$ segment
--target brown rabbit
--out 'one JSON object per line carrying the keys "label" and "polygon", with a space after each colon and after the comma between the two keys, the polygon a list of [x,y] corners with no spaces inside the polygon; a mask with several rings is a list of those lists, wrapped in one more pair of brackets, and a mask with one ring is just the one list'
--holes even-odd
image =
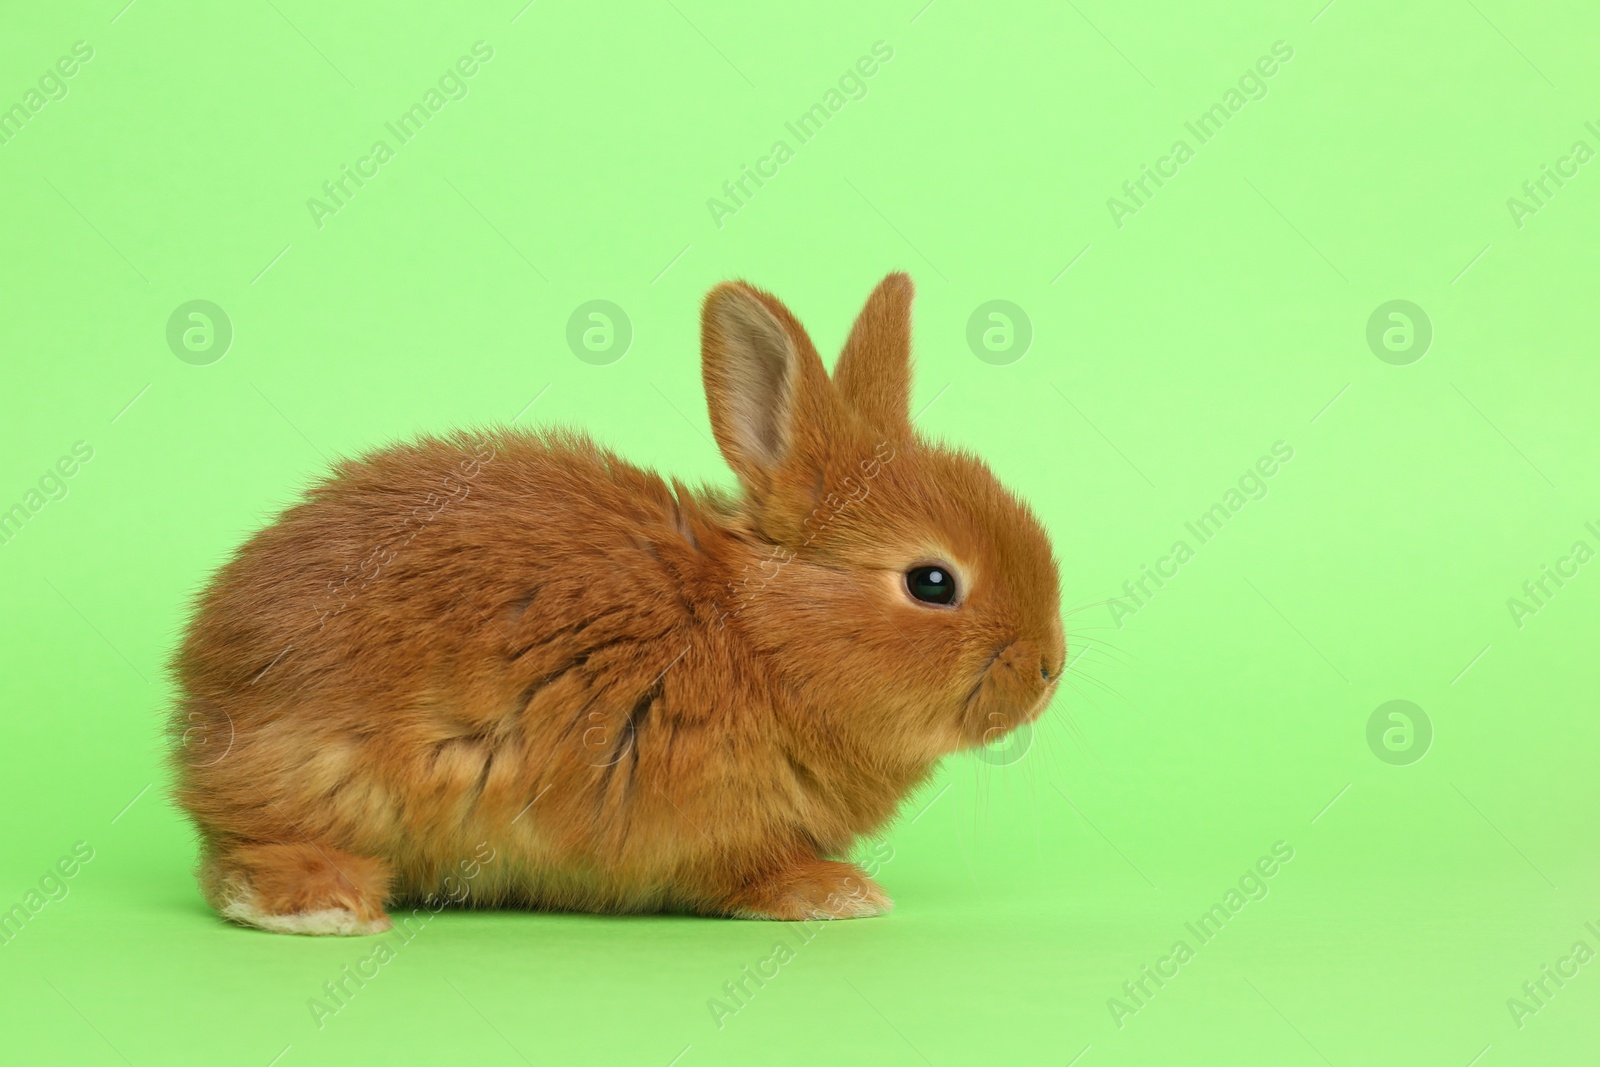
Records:
{"label": "brown rabbit", "polygon": [[908,416],[911,281],[892,273],[868,299],[830,379],[805,331],[779,300],[742,282],[715,287],[702,308],[703,377],[716,441],[742,486],[736,497],[688,488],[631,465],[578,434],[500,430],[424,439],[347,461],[241,549],[201,596],[174,668],[180,694],[172,721],[177,798],[201,832],[200,881],[207,899],[225,918],[270,930],[331,935],[387,930],[386,903],[429,900],[618,912],[670,910],[780,920],[881,915],[891,902],[860,868],[833,858],[884,825],[943,755],[987,741],[1039,716],[1053,694],[1066,658],[1055,561],[1040,523],[974,456],[918,438]]}

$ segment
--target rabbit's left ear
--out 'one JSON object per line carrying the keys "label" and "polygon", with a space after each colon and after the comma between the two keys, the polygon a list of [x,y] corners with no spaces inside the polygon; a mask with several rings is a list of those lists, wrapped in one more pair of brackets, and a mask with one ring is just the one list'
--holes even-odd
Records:
{"label": "rabbit's left ear", "polygon": [[842,398],[867,421],[878,429],[898,435],[909,433],[911,311],[914,289],[908,274],[891,272],[874,290],[857,319],[834,370],[833,380]]}
{"label": "rabbit's left ear", "polygon": [[803,328],[783,304],[770,295],[742,282],[720,284],[707,296],[702,313],[702,370],[712,428],[721,452],[754,499],[781,512],[790,505],[797,507],[822,474],[837,419],[825,369]]}

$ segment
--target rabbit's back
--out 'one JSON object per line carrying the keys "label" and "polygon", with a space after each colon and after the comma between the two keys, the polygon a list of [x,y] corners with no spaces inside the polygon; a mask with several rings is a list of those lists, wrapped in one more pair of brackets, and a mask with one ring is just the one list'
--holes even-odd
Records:
{"label": "rabbit's back", "polygon": [[604,792],[630,785],[637,719],[660,694],[660,675],[691,638],[692,609],[684,594],[695,556],[679,501],[667,483],[578,438],[512,433],[424,440],[347,463],[243,547],[203,595],[177,661],[179,798],[208,834],[252,840],[278,840],[286,829],[390,859],[425,882],[432,866],[471,852],[489,827],[507,827],[537,800],[543,836],[525,842],[530,850],[592,853],[608,834],[599,817],[550,818],[564,804],[604,813]]}

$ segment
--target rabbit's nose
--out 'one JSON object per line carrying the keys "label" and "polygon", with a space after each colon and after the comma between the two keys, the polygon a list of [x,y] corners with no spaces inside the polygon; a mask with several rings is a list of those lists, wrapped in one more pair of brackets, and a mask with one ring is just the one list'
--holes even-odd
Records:
{"label": "rabbit's nose", "polygon": [[1040,656],[1040,671],[1042,679],[1048,682],[1064,673],[1067,657],[1064,647],[1059,654],[1060,665],[1052,670],[1050,654],[1045,653]]}

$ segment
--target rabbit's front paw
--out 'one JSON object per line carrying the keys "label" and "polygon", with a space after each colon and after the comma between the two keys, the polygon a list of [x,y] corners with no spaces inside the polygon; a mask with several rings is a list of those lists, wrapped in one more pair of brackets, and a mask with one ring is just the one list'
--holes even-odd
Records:
{"label": "rabbit's front paw", "polygon": [[797,864],[761,885],[751,887],[732,902],[728,913],[739,918],[790,921],[871,917],[888,913],[893,903],[883,890],[854,864],[820,860],[814,860]]}

